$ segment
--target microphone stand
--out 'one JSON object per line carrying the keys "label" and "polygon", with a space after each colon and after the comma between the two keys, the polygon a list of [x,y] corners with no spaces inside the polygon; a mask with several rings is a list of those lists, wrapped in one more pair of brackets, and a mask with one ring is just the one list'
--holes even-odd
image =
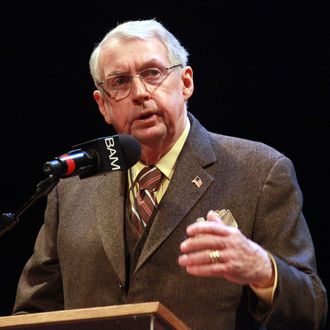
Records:
{"label": "microphone stand", "polygon": [[33,204],[42,196],[47,196],[57,184],[59,180],[59,177],[50,175],[48,177],[37,184],[35,192],[14,214],[13,212],[3,213],[0,217],[0,237],[6,232],[12,229],[19,221],[19,217]]}

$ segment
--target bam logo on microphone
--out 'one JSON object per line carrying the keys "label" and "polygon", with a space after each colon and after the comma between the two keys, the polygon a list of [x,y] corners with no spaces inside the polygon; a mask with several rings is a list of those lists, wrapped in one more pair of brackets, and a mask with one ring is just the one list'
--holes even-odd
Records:
{"label": "bam logo on microphone", "polygon": [[106,145],[106,147],[109,152],[109,158],[112,168],[112,170],[120,170],[120,165],[118,164],[119,160],[119,158],[115,155],[117,154],[117,150],[114,148],[115,144],[114,138],[111,137],[104,140]]}

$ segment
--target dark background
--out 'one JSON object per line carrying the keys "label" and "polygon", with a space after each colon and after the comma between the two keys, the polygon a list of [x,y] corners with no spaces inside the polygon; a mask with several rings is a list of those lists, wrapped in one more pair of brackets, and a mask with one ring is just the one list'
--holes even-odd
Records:
{"label": "dark background", "polygon": [[[105,124],[92,97],[93,84],[89,75],[88,60],[94,46],[116,24],[127,20],[156,18],[175,34],[190,53],[190,65],[194,68],[195,92],[189,103],[189,108],[209,130],[264,142],[284,153],[293,161],[304,197],[304,212],[314,240],[319,273],[328,289],[330,284],[329,263],[329,160],[329,75],[330,71],[329,36],[329,1],[270,2],[228,1],[198,2],[194,5],[188,2],[120,1],[116,3],[101,1],[46,1],[42,2],[10,1],[0,11],[1,61],[1,94],[2,102],[0,116],[1,161],[0,212],[16,211],[34,192],[37,184],[43,179],[42,167],[45,162],[71,149],[72,145],[94,138],[113,134],[112,129]],[[0,315],[9,315],[14,302],[17,281],[23,266],[33,251],[33,244],[43,220],[45,198],[41,198],[24,213],[18,226],[0,238]]]}

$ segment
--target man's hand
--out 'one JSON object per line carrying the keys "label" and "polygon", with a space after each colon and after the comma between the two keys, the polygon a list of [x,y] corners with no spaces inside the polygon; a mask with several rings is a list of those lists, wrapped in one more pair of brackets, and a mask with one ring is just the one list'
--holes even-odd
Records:
{"label": "man's hand", "polygon": [[187,232],[188,238],[180,244],[180,250],[182,254],[178,259],[179,265],[185,268],[188,273],[195,276],[208,277],[222,277],[234,283],[243,285],[248,284],[252,285],[256,287],[265,288],[273,286],[274,282],[274,269],[270,258],[267,252],[260,246],[247,238],[241,233],[239,229],[225,225],[218,214],[214,211],[210,211],[207,216],[207,221],[195,223],[187,227]]}

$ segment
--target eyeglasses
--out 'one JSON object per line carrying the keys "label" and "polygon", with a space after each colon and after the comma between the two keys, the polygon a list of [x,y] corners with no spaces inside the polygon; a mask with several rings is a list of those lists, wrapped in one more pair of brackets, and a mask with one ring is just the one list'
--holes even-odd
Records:
{"label": "eyeglasses", "polygon": [[157,87],[161,85],[173,69],[180,67],[182,67],[182,64],[177,64],[170,67],[151,67],[143,70],[136,74],[129,74],[127,73],[112,75],[108,77],[104,80],[99,82],[98,85],[108,94],[110,98],[117,100],[121,100],[129,95],[132,87],[132,82],[134,77],[139,77],[147,91],[150,93],[154,92]]}

